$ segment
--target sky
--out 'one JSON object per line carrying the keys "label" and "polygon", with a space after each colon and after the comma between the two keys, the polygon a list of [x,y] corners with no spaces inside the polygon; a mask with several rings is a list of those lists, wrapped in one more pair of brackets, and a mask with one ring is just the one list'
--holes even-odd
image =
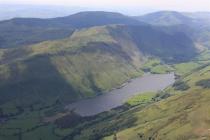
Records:
{"label": "sky", "polygon": [[160,10],[165,10],[186,11],[191,11],[189,12],[196,11],[210,11],[210,0],[0,0],[0,4],[20,4],[41,5],[53,5],[74,6],[83,7],[96,8],[96,7],[104,9],[102,10],[111,9],[132,10],[134,11],[140,9],[151,11]]}

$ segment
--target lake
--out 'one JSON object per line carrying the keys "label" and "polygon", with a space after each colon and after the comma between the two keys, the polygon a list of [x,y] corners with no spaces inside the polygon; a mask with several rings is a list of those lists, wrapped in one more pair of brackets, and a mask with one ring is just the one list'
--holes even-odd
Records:
{"label": "lake", "polygon": [[159,91],[164,89],[175,82],[175,78],[174,73],[171,73],[167,74],[149,74],[133,79],[126,83],[120,88],[114,89],[102,95],[94,97],[95,98],[86,99],[78,101],[67,106],[68,110],[74,110],[74,111],[82,116],[91,116],[105,111],[109,111],[110,109],[115,108],[119,106],[124,104],[126,100],[136,95],[147,92],[154,92]]}

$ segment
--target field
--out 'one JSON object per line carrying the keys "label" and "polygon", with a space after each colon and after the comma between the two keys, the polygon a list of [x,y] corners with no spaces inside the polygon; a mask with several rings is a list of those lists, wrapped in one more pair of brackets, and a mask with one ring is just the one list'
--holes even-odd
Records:
{"label": "field", "polygon": [[144,93],[134,96],[126,101],[126,105],[127,104],[131,106],[135,106],[141,104],[145,104],[151,102],[152,102],[153,96],[154,98],[156,93],[149,92],[151,93]]}
{"label": "field", "polygon": [[167,73],[173,71],[173,70],[169,65],[165,64],[158,59],[156,58],[148,58],[148,62],[147,60],[146,62],[142,67],[141,69],[146,72],[149,72],[155,74],[160,74]]}
{"label": "field", "polygon": [[[160,140],[165,139],[169,140],[192,139],[210,139],[209,129],[210,127],[210,115],[210,111],[208,107],[210,98],[210,89],[204,84],[207,82],[199,82],[201,81],[210,79],[210,66],[200,66],[196,71],[192,73],[188,73],[186,76],[182,77],[182,81],[188,85],[189,89],[183,91],[175,90],[173,86],[169,88],[165,91],[173,93],[173,96],[150,105],[139,111],[131,112],[127,113],[131,116],[136,118],[136,120],[132,127],[123,130],[119,130],[116,134],[108,137],[105,137],[104,140],[108,140],[112,139],[116,137],[121,140],[154,139]],[[180,70],[180,65],[183,69],[183,64],[180,64],[179,67]]]}

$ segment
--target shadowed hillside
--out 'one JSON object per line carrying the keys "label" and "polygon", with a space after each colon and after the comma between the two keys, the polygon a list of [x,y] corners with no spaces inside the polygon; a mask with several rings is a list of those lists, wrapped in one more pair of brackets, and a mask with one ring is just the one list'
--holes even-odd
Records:
{"label": "shadowed hillside", "polygon": [[154,27],[150,26],[127,26],[129,27],[123,26],[120,27],[115,30],[111,30],[111,31],[116,37],[121,35],[122,34],[129,36],[132,41],[136,43],[136,44],[140,50],[142,52],[146,54],[157,56],[166,61],[171,62],[169,61],[179,62],[188,60],[192,58],[196,55],[196,48],[194,42],[187,36],[183,33],[178,31],[177,33],[174,29],[174,31],[169,33],[164,32],[159,28]]}
{"label": "shadowed hillside", "polygon": [[142,16],[136,17],[134,18],[142,22],[143,22],[156,26],[161,27],[164,31],[168,32],[172,31],[174,32],[175,31],[184,33],[195,42],[198,48],[202,50],[207,47],[209,48],[210,46],[210,32],[209,12],[205,13],[200,12],[196,13],[183,13],[172,11],[159,11],[161,12],[157,12],[149,14]]}

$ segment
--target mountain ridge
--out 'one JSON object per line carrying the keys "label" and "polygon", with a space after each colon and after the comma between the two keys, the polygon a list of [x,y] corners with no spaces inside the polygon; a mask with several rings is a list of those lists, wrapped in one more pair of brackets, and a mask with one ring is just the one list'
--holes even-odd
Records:
{"label": "mountain ridge", "polygon": [[86,28],[94,26],[98,26],[112,24],[121,24],[136,25],[140,25],[144,24],[132,18],[118,13],[98,11],[93,11],[91,12],[82,12],[68,16],[55,18],[46,19],[30,18],[15,18],[10,20],[0,21],[0,31],[1,33],[0,38],[1,42],[0,44],[0,48],[4,48],[13,47],[24,46],[37,43],[48,40],[53,40],[65,38],[69,36],[73,33],[73,31],[77,29]]}

